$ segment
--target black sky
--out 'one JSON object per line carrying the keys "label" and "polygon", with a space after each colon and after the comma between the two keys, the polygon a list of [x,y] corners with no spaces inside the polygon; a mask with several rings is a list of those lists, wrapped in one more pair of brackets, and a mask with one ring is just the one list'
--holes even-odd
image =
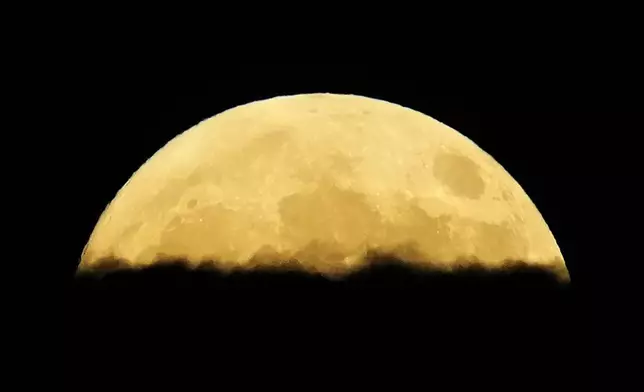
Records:
{"label": "black sky", "polygon": [[[252,364],[275,363],[280,355],[291,355],[285,362],[299,369],[313,351],[315,360],[331,355],[322,372],[345,372],[356,360],[345,359],[357,353],[378,356],[364,347],[380,347],[385,362],[404,356],[404,363],[415,363],[419,368],[400,366],[395,377],[430,382],[433,362],[448,362],[453,369],[473,369],[484,363],[512,369],[520,382],[531,383],[568,377],[569,385],[580,385],[588,365],[584,343],[590,338],[585,299],[593,260],[586,248],[597,203],[591,196],[599,178],[609,176],[596,155],[588,153],[597,148],[596,133],[630,128],[626,115],[634,109],[626,104],[601,99],[579,79],[549,78],[535,72],[511,76],[473,75],[466,70],[445,74],[420,69],[378,69],[352,64],[318,65],[248,65],[219,70],[214,65],[207,74],[146,67],[119,66],[88,76],[76,93],[78,133],[69,139],[78,145],[71,168],[78,192],[72,196],[74,206],[68,233],[70,241],[61,264],[72,275],[82,249],[103,209],[136,168],[174,136],[202,120],[234,106],[278,95],[319,92],[349,93],[387,100],[426,113],[469,137],[505,167],[531,197],[549,225],[565,257],[574,284],[562,293],[547,285],[533,292],[504,288],[480,293],[479,289],[450,288],[438,294],[435,284],[422,293],[353,290],[334,294],[331,301],[297,288],[278,290],[259,301],[257,294],[227,294],[209,302],[212,292],[197,284],[200,298],[159,285],[150,276],[135,283],[126,279],[113,286],[83,282],[74,285],[68,314],[73,325],[92,323],[104,325],[99,331],[81,335],[105,356],[130,357],[126,350],[139,344],[163,357],[164,350],[178,352],[169,361],[204,363],[221,361]],[[342,320],[353,320],[353,328],[362,331],[343,345],[325,340],[324,331],[343,325]],[[160,324],[172,325],[178,336],[164,328],[164,334],[119,341],[127,329]],[[314,343],[297,343],[301,352],[291,351],[270,336],[286,339],[290,334],[269,325],[293,327],[292,336],[302,339],[299,330],[308,330]],[[228,324],[227,319],[253,320],[243,328],[217,330],[217,339],[208,339],[210,329],[196,326]],[[107,359],[100,364],[107,367],[71,385],[84,388],[102,372],[116,378],[122,367],[109,368]],[[73,366],[79,366],[88,350],[75,342],[70,350]],[[362,381],[393,368],[370,363]],[[247,343],[227,347],[221,335],[226,333]],[[207,380],[214,366],[200,366],[198,372]],[[204,314],[226,313],[226,320],[215,321]],[[435,314],[438,320],[429,322],[420,315]],[[203,350],[188,350],[189,345],[205,346]],[[550,364],[535,367],[545,357]],[[364,309],[364,315],[356,316],[355,308]],[[296,299],[312,301],[301,306]],[[479,294],[479,302],[467,300]],[[407,336],[402,340],[390,339],[394,336]]]}

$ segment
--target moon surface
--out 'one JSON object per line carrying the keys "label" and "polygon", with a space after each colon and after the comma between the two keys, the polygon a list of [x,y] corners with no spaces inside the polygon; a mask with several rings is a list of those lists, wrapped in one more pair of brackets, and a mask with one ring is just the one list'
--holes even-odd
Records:
{"label": "moon surface", "polygon": [[564,260],[554,237],[539,211],[518,183],[494,159],[461,133],[424,114],[389,102],[355,95],[323,94],[306,94],[278,97],[235,107],[204,121],[172,139],[135,172],[103,212],[83,252],[79,269],[90,269],[106,258],[119,258],[132,267],[148,266],[161,258],[183,258],[196,265],[211,259],[224,265],[244,268],[291,258],[308,270],[326,273],[349,271],[362,266],[367,250],[384,251],[411,262],[449,268],[466,260],[475,260],[491,268],[502,267],[508,259],[555,269],[567,276]]}

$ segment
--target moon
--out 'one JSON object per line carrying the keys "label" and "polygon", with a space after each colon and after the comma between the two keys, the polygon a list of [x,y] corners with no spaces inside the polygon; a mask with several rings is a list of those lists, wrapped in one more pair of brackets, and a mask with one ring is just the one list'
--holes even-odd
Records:
{"label": "moon", "polygon": [[361,267],[368,251],[385,251],[412,263],[450,268],[466,260],[475,260],[490,268],[502,268],[509,259],[553,269],[568,277],[564,259],[549,227],[528,195],[503,167],[468,138],[448,126],[420,112],[384,101],[361,96],[319,93],[276,97],[232,108],[194,126],[171,140],[135,172],[103,212],[81,256],[79,270],[91,269],[106,258],[116,258],[135,268],[151,265],[162,258],[183,258],[195,266],[209,259],[236,268],[270,265],[285,259],[295,260],[308,270],[331,274]]}

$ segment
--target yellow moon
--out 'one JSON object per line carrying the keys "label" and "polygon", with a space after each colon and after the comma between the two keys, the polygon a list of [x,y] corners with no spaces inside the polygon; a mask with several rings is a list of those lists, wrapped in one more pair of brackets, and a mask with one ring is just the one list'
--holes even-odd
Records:
{"label": "yellow moon", "polygon": [[103,258],[119,258],[134,267],[150,265],[161,257],[184,258],[196,265],[206,260],[217,260],[224,265],[240,267],[274,263],[279,259],[295,259],[306,269],[327,273],[350,271],[364,264],[364,256],[368,250],[385,251],[415,263],[451,267],[465,260],[476,260],[491,268],[502,267],[507,260],[518,260],[534,265],[551,267],[568,277],[563,256],[543,217],[519,184],[494,159],[461,133],[424,114],[389,102],[355,95],[304,94],[267,99],[233,108],[204,121],[174,138],[156,153],[128,180],[101,216],[83,252],[79,269],[91,269]]}

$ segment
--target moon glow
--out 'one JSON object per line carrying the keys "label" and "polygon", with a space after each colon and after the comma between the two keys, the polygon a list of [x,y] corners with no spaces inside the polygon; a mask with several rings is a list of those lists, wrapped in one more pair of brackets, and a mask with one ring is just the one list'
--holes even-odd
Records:
{"label": "moon glow", "polygon": [[325,94],[305,94],[272,98],[233,108],[202,122],[174,138],[150,158],[117,193],[100,218],[82,254],[79,269],[90,269],[106,257],[117,257],[133,267],[147,266],[164,257],[183,258],[196,265],[207,260],[217,260],[228,266],[249,267],[293,258],[305,268],[323,273],[349,271],[361,266],[368,250],[385,251],[420,265],[428,263],[449,268],[464,260],[476,260],[491,268],[501,267],[506,260],[518,260],[567,272],[561,252],[543,217],[517,182],[490,156],[459,132],[420,112],[380,100],[351,95]]}

